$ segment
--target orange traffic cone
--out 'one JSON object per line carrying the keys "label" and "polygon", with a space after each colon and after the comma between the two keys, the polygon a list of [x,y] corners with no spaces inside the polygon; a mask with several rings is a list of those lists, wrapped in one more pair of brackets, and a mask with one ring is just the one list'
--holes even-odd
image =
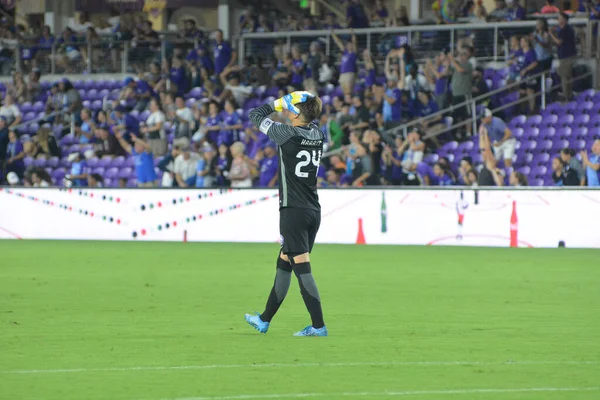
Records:
{"label": "orange traffic cone", "polygon": [[366,244],[366,242],[364,233],[363,228],[363,222],[362,218],[359,218],[358,221],[358,233],[357,237],[356,244],[362,244],[360,245]]}

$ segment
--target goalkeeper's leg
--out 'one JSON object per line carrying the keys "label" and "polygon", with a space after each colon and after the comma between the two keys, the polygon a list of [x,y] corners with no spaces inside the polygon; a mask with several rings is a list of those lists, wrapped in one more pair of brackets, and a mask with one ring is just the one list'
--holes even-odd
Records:
{"label": "goalkeeper's leg", "polygon": [[288,292],[291,280],[292,267],[288,259],[285,255],[281,254],[280,255],[277,260],[276,277],[271,291],[266,304],[265,311],[260,316],[261,320],[265,322],[270,322],[273,317],[277,312]]}

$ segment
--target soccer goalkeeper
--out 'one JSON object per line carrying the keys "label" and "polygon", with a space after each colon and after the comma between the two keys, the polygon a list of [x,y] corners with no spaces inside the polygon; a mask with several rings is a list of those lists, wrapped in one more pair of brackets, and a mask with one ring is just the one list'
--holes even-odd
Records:
{"label": "soccer goalkeeper", "polygon": [[[328,332],[324,323],[320,297],[311,269],[309,254],[312,250],[321,220],[321,215],[316,186],[318,170],[323,151],[324,135],[313,121],[319,117],[322,111],[322,103],[320,99],[309,92],[297,91],[250,111],[249,117],[253,124],[277,144],[280,161],[278,166],[281,249],[277,259],[275,280],[263,313],[255,315],[246,314],[245,318],[248,323],[261,333],[266,333],[272,319],[285,299],[290,285],[292,271],[298,280],[302,297],[311,317],[312,323],[294,336],[327,336]],[[275,111],[286,113],[293,125],[286,125],[275,122],[267,117]]]}

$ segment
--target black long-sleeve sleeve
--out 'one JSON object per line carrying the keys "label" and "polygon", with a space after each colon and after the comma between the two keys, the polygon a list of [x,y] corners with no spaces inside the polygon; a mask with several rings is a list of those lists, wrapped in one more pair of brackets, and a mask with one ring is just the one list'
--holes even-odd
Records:
{"label": "black long-sleeve sleeve", "polygon": [[272,103],[268,103],[250,111],[249,116],[250,121],[262,132],[268,136],[272,140],[279,145],[281,145],[288,141],[290,138],[296,135],[295,129],[291,126],[285,125],[272,120],[267,117],[275,111]]}

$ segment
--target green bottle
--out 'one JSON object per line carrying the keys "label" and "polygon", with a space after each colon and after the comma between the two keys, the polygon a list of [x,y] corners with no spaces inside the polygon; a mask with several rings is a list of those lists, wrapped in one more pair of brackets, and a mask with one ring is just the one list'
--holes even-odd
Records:
{"label": "green bottle", "polygon": [[385,192],[382,192],[381,213],[381,232],[386,234],[387,230],[387,210],[385,198]]}

